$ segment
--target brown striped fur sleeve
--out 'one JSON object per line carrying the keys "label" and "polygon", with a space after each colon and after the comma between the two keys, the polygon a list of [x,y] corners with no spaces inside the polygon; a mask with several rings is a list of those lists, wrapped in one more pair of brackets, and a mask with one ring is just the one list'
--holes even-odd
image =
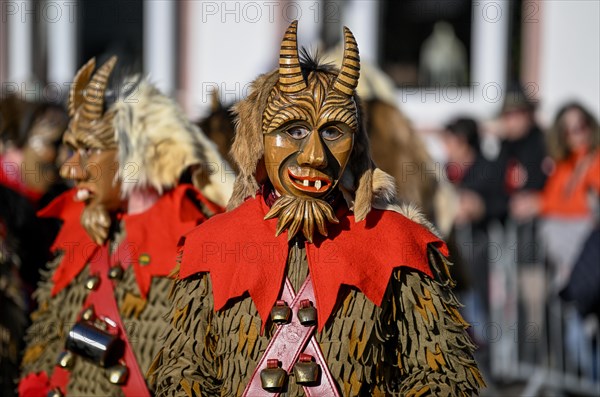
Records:
{"label": "brown striped fur sleeve", "polygon": [[171,294],[172,307],[168,317],[169,324],[160,342],[163,347],[157,355],[148,372],[148,381],[156,391],[156,396],[194,396],[213,395],[218,389],[210,363],[210,358],[202,356],[207,343],[210,338],[210,320],[213,312],[212,291],[208,274],[201,274],[182,280],[178,280],[174,282]]}
{"label": "brown striped fur sleeve", "polygon": [[431,395],[436,396],[466,396],[477,395],[485,384],[473,356],[475,347],[465,331],[468,326],[458,311],[460,305],[451,290],[453,284],[448,271],[449,261],[435,249],[430,247],[429,252],[430,261],[435,277],[431,279],[416,271],[399,270],[395,272],[391,285],[392,293],[395,299],[400,305],[396,320],[399,333],[399,351],[398,361],[401,377],[400,394],[407,397]]}
{"label": "brown striped fur sleeve", "polygon": [[48,264],[48,270],[42,270],[40,283],[34,295],[39,308],[31,315],[33,323],[26,332],[26,346],[21,365],[21,376],[25,377],[29,374],[45,371],[49,376],[52,372],[59,354],[63,349],[64,341],[62,336],[74,320],[69,317],[69,311],[59,309],[72,304],[80,304],[80,302],[69,303],[68,291],[63,290],[56,297],[51,298],[51,291],[53,284],[51,280],[52,275],[62,259],[62,255],[58,255],[53,261]]}

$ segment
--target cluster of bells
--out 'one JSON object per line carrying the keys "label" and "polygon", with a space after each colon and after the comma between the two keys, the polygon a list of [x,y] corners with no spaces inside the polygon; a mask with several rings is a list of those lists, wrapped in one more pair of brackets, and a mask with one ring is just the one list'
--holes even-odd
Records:
{"label": "cluster of bells", "polygon": [[[67,370],[72,370],[77,356],[83,357],[92,363],[106,369],[106,375],[110,383],[117,385],[121,385],[125,383],[129,375],[129,371],[123,360],[119,360],[123,354],[124,344],[117,334],[108,332],[106,328],[117,325],[110,319],[97,317],[93,305],[88,307],[81,313],[80,320],[70,330],[65,343],[65,350],[59,354],[57,365]],[[84,281],[85,288],[91,291],[98,289],[101,279],[96,275],[91,275]],[[122,279],[124,272],[120,265],[115,265],[108,271],[108,277],[113,280],[118,280]],[[63,397],[63,393],[58,389],[52,389],[46,397]]]}
{"label": "cluster of bells", "polygon": [[[293,371],[296,383],[305,386],[316,385],[319,379],[320,368],[311,355],[302,353],[294,366]],[[281,367],[279,359],[267,359],[267,367],[260,372],[261,385],[266,391],[274,392],[282,390],[287,379],[287,372]],[[310,327],[315,325],[317,321],[317,314],[316,309],[310,300],[306,299],[300,302],[300,307],[297,313],[298,321],[304,326]],[[271,320],[279,326],[290,322],[292,314],[291,309],[284,300],[278,300],[271,311]]]}
{"label": "cluster of bells", "polygon": [[[119,337],[106,331],[107,324],[113,322],[107,318],[101,319],[96,316],[94,307],[90,306],[81,313],[81,320],[70,331],[65,345],[66,349],[59,356],[57,363],[60,367],[69,370],[73,368],[77,356],[82,356],[97,365],[106,369],[107,378],[112,384],[120,385],[125,383],[129,374],[128,368],[123,361],[118,359],[122,354],[122,342]],[[266,368],[262,370],[260,376],[263,389],[270,391],[282,390],[287,379],[287,373],[280,365],[279,359],[268,359]],[[302,353],[293,370],[296,383],[302,385],[312,385],[318,382],[320,371],[319,365],[313,361],[313,356]],[[308,327],[316,325],[317,320],[317,312],[311,301],[307,299],[301,301],[297,315],[299,323]],[[292,311],[285,301],[278,300],[272,309],[271,316],[273,323],[281,325],[291,322]],[[85,288],[91,291],[98,288],[101,279],[96,275],[90,275],[85,282]],[[123,276],[123,269],[119,264],[109,269],[108,278],[119,281]],[[62,397],[61,390],[55,389],[49,392],[48,397]]]}

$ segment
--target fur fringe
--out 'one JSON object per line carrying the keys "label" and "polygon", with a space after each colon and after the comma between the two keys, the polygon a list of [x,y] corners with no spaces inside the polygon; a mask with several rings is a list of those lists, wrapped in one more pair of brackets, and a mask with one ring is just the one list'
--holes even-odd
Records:
{"label": "fur fringe", "polygon": [[218,152],[215,145],[207,139],[197,126],[193,125],[174,101],[163,94],[154,86],[146,80],[142,80],[134,89],[119,98],[110,110],[115,112],[113,124],[118,145],[118,155],[119,165],[118,176],[122,184],[122,193],[125,199],[135,190],[152,188],[160,193],[175,186],[184,171],[191,166],[199,166],[199,171],[208,175],[208,182],[199,187],[205,196],[217,204],[225,205],[233,190],[233,178],[226,178],[229,166]]}
{"label": "fur fringe", "polygon": [[260,76],[252,83],[249,96],[235,105],[232,110],[235,117],[235,136],[231,150],[231,156],[238,167],[239,173],[236,179],[232,196],[227,206],[228,210],[236,208],[248,197],[254,197],[259,187],[259,183],[263,182],[266,175],[266,171],[261,161],[264,151],[262,124],[262,116],[272,89],[278,81],[278,72],[274,71]]}

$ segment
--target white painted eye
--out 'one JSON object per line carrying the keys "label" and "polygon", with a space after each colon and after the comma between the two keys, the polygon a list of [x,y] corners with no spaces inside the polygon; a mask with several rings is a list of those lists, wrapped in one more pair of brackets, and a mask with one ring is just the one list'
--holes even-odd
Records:
{"label": "white painted eye", "polygon": [[285,132],[294,139],[302,139],[306,137],[309,133],[309,130],[305,128],[297,126],[295,126],[290,128]]}
{"label": "white painted eye", "polygon": [[99,154],[102,150],[98,148],[94,148],[86,146],[86,147],[79,148],[78,150],[81,156],[84,157],[88,158],[96,154]]}
{"label": "white painted eye", "polygon": [[332,141],[337,139],[341,137],[343,134],[338,128],[332,127],[327,127],[327,128],[321,131],[321,136],[326,140]]}

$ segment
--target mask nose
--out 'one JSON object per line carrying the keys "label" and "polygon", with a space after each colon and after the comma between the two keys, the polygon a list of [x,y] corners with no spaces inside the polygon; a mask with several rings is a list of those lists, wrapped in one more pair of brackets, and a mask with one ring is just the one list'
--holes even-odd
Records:
{"label": "mask nose", "polygon": [[64,163],[60,169],[60,176],[65,179],[76,181],[76,182],[81,181],[85,178],[85,172],[81,164],[81,156],[78,151],[74,151],[74,152]]}
{"label": "mask nose", "polygon": [[318,131],[314,131],[308,136],[307,141],[297,159],[299,165],[320,169],[327,167],[327,158],[325,148],[319,133]]}

